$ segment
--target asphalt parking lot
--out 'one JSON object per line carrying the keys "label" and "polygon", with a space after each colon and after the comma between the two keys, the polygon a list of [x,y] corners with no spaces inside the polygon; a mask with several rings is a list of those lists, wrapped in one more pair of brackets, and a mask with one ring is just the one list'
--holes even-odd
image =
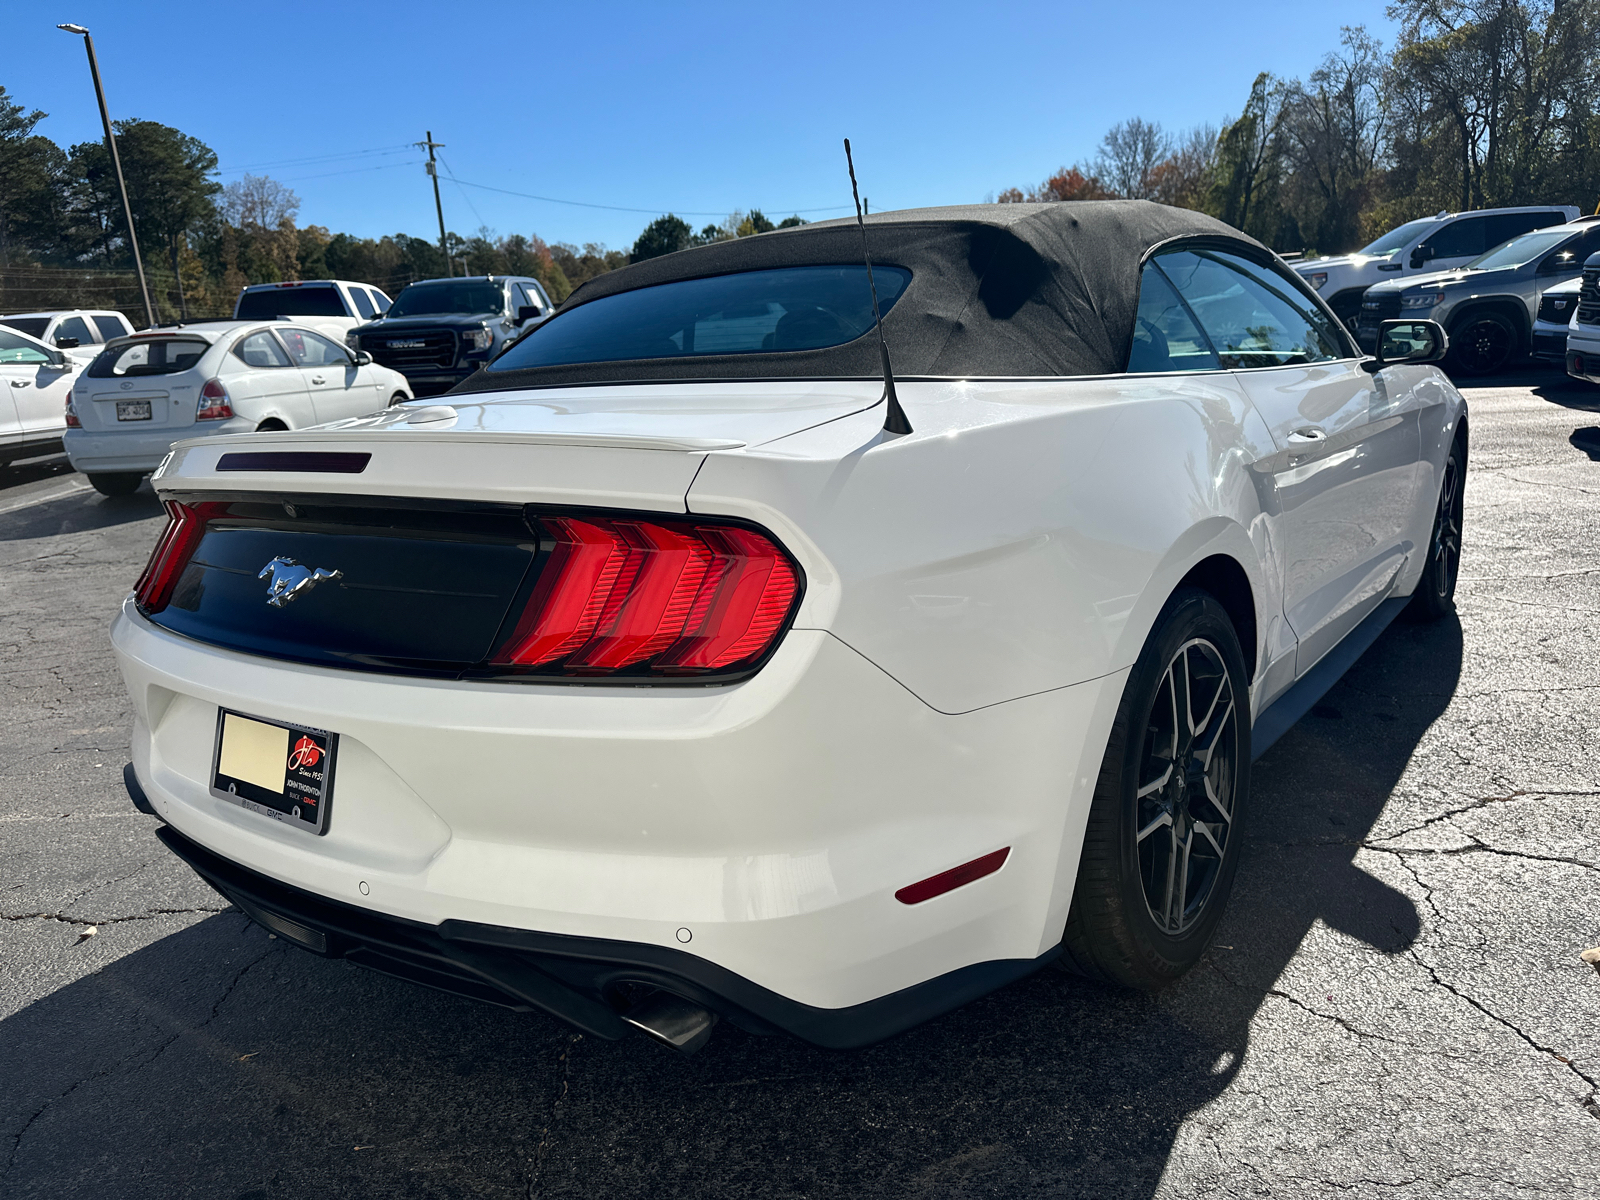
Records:
{"label": "asphalt parking lot", "polygon": [[1600,770],[1595,749],[1600,676],[1600,390],[1532,369],[1469,390],[1473,438],[1458,622],[1393,625],[1323,702],[1257,764],[1250,841],[1218,944],[1185,982],[1156,998],[1108,990],[1049,970],[864,1052],[830,1053],[721,1026],[706,1051],[687,1061],[642,1040],[598,1043],[551,1021],[476,1005],[295,951],[249,923],[166,852],[121,788],[130,716],[104,629],[155,540],[161,515],[148,486],[128,500],[102,499],[58,459],[0,473],[0,1196],[29,1198],[608,1196],[802,1197],[1503,1196],[1600,1194],[1600,975],[1577,956],[1600,941]]}

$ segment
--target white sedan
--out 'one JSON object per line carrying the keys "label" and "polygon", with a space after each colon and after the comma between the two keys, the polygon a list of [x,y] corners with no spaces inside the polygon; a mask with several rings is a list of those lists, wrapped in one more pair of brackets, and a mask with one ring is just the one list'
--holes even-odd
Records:
{"label": "white sedan", "polygon": [[1137,200],[876,213],[868,222],[883,335],[900,379],[890,389],[856,223],[825,222],[660,257],[590,280],[554,316],[445,398],[303,433],[180,443],[154,481],[172,519],[110,634],[136,710],[128,790],[168,847],[266,928],[300,947],[513,1008],[545,1010],[603,1039],[639,1031],[689,1051],[718,1020],[843,1048],[885,1037],[1054,961],[1096,978],[1154,990],[1195,965],[1217,927],[1239,862],[1252,758],[1311,706],[1400,608],[1431,619],[1451,613],[1460,543],[1468,416],[1461,396],[1436,366],[1446,338],[1431,321],[1388,322],[1370,360],[1321,301],[1272,252],[1214,219]]}
{"label": "white sedan", "polygon": [[78,380],[66,408],[65,448],[73,465],[104,495],[129,495],[161,461],[176,440],[197,436],[262,431],[288,431],[369,413],[412,397],[406,378],[314,330],[293,323],[256,321],[207,323],[155,329],[112,340]]}
{"label": "white sedan", "polygon": [[16,459],[59,451],[65,426],[64,407],[81,366],[65,352],[39,339],[11,328],[0,328],[0,466]]}

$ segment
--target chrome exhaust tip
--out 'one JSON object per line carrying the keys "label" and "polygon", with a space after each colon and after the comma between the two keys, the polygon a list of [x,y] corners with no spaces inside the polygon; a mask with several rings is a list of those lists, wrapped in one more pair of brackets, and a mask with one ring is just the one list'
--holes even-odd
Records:
{"label": "chrome exhaust tip", "polygon": [[708,1042],[717,1020],[717,1015],[670,992],[656,991],[622,1015],[622,1019],[651,1038],[685,1056],[693,1055]]}

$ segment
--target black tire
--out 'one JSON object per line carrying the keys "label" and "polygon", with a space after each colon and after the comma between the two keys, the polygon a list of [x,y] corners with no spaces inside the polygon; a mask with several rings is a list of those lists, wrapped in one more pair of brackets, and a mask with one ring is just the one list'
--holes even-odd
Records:
{"label": "black tire", "polygon": [[409,398],[404,393],[397,392],[390,398],[389,405],[390,407],[406,402]]}
{"label": "black tire", "polygon": [[1449,334],[1451,366],[1459,373],[1470,375],[1487,375],[1503,369],[1513,358],[1519,347],[1519,337],[1510,320],[1497,313],[1489,312],[1470,316]]}
{"label": "black tire", "polygon": [[[1239,862],[1242,820],[1249,791],[1250,723],[1247,675],[1236,632],[1225,610],[1207,591],[1183,587],[1170,598],[1128,678],[1097,781],[1064,938],[1063,967],[1093,979],[1155,992],[1184,975],[1203,955],[1222,916]],[[1194,706],[1211,705],[1196,734],[1184,732],[1189,722],[1172,701],[1182,691]],[[1189,765],[1180,778],[1175,768],[1181,762]],[[1159,763],[1172,763],[1162,779]]]}
{"label": "black tire", "polygon": [[110,497],[118,497],[130,495],[138,489],[144,477],[142,473],[87,473],[87,479],[91,486],[103,495]]}
{"label": "black tire", "polygon": [[1453,598],[1459,572],[1464,506],[1464,487],[1467,463],[1467,446],[1459,436],[1452,446],[1443,468],[1435,519],[1428,548],[1429,559],[1407,611],[1407,616],[1420,621],[1437,621],[1454,612]]}
{"label": "black tire", "polygon": [[259,432],[282,431],[287,431],[288,427],[283,421],[275,418],[268,418],[259,423],[255,431]]}

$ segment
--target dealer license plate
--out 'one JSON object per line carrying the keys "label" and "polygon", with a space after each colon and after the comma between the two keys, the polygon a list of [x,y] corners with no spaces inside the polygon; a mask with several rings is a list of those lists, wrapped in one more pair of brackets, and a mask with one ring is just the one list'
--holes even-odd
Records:
{"label": "dealer license plate", "polygon": [[116,412],[118,421],[139,421],[152,419],[152,406],[149,400],[116,401]]}
{"label": "dealer license plate", "polygon": [[327,832],[338,735],[317,728],[261,719],[219,709],[211,788],[211,794],[279,822],[319,835]]}

